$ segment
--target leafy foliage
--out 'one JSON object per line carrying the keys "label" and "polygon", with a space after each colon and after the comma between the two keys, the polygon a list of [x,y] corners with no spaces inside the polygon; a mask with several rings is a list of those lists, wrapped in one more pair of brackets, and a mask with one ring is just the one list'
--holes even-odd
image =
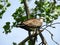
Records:
{"label": "leafy foliage", "polygon": [[6,25],[3,26],[5,34],[7,34],[11,32],[10,27],[10,22],[6,22]]}
{"label": "leafy foliage", "polygon": [[6,10],[2,10],[0,13],[0,18],[2,18],[2,16],[5,11]]}
{"label": "leafy foliage", "polygon": [[[25,17],[23,16],[24,14],[24,9],[23,11],[22,7],[18,7],[20,8],[16,9],[16,12],[12,15],[17,22],[24,21],[20,18]],[[19,19],[19,20],[18,21],[18,19]]]}
{"label": "leafy foliage", "polygon": [[4,8],[2,7],[4,6],[0,4],[0,9]]}
{"label": "leafy foliage", "polygon": [[[54,20],[58,19],[59,14],[56,12],[55,11],[56,8],[57,10],[60,6],[56,6],[56,3],[55,5],[56,2],[47,2],[49,1],[43,2],[43,0],[39,0],[41,1],[35,1],[36,7],[35,6],[34,10],[38,16],[42,17],[40,16],[42,16],[46,19],[44,21],[48,24],[54,21]],[[57,14],[52,14],[55,13]]]}
{"label": "leafy foliage", "polygon": [[0,0],[0,19],[2,19],[2,17],[8,6],[9,7],[11,4],[7,1],[9,0]]}
{"label": "leafy foliage", "polygon": [[56,5],[58,6],[55,8],[60,9],[60,5]]}
{"label": "leafy foliage", "polygon": [[8,7],[11,5],[8,1],[7,6]]}
{"label": "leafy foliage", "polygon": [[[55,0],[52,2],[47,1],[43,0],[36,0],[35,3],[36,7],[32,9],[34,10],[31,10],[30,17],[31,18],[37,18],[37,15],[40,19],[40,17],[44,17],[45,18],[44,21],[46,24],[50,24],[53,23],[54,20],[58,19],[58,18],[60,15],[60,5],[56,5],[56,1]],[[18,25],[19,23],[27,20],[27,17],[24,9],[24,5],[23,7],[20,7],[17,9],[16,10],[12,15],[13,19],[14,17],[15,23],[14,21],[12,27],[16,27],[17,23]],[[3,10],[1,11],[0,12],[0,18],[2,18],[2,16],[6,10],[6,8],[10,6],[11,5],[8,1],[8,0],[3,1],[1,0],[0,2],[2,3],[3,2],[7,4],[4,5],[0,4],[0,10]],[[10,23],[11,22],[6,22],[6,25],[3,26],[4,30],[4,33],[7,34],[11,32],[10,26],[11,28]],[[24,0],[20,0],[20,3],[23,4]],[[29,40],[29,45],[31,45],[31,42]],[[16,45],[16,43],[13,43],[13,45]],[[56,27],[51,27],[54,28]],[[23,45],[25,45],[24,43]]]}
{"label": "leafy foliage", "polygon": [[14,41],[13,44],[13,45],[17,45]]}
{"label": "leafy foliage", "polygon": [[21,5],[24,1],[24,0],[19,0],[21,1]]}
{"label": "leafy foliage", "polygon": [[28,45],[32,45],[32,43],[29,39],[28,44]]}
{"label": "leafy foliage", "polygon": [[28,17],[24,15],[24,9],[22,7],[18,7],[20,8],[16,9],[16,12],[12,14],[13,17],[16,22],[13,23],[13,26],[15,26],[19,23],[25,21],[27,18]]}

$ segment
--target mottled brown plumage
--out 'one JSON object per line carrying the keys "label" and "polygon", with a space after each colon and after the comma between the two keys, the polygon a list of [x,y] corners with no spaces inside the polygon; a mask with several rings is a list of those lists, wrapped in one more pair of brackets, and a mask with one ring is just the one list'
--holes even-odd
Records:
{"label": "mottled brown plumage", "polygon": [[24,22],[22,23],[25,25],[31,27],[38,27],[42,26],[43,20],[42,16],[40,19],[31,19]]}

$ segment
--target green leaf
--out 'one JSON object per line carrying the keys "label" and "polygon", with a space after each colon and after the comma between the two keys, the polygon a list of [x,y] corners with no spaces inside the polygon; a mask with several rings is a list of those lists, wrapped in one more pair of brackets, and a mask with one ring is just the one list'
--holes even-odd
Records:
{"label": "green leaf", "polygon": [[16,20],[15,18],[16,22],[20,22],[20,18],[16,18]]}
{"label": "green leaf", "polygon": [[50,11],[50,9],[46,9],[46,15],[49,15]]}
{"label": "green leaf", "polygon": [[10,23],[11,22],[6,22],[6,25],[9,25]]}
{"label": "green leaf", "polygon": [[16,26],[16,22],[13,22],[13,26],[15,27]]}
{"label": "green leaf", "polygon": [[14,41],[13,44],[13,45],[17,45]]}
{"label": "green leaf", "polygon": [[60,9],[60,5],[57,5],[56,8],[59,9]]}
{"label": "green leaf", "polygon": [[52,16],[55,20],[58,19],[58,15],[57,14]]}
{"label": "green leaf", "polygon": [[11,16],[13,16],[15,21],[18,23],[21,21],[22,21],[26,20],[26,16],[24,16],[24,11],[22,7],[18,7],[20,8],[16,9],[15,13]]}
{"label": "green leaf", "polygon": [[46,16],[46,21],[44,22],[48,23],[51,23],[53,20],[51,16]]}
{"label": "green leaf", "polygon": [[34,15],[30,15],[30,18],[34,18]]}
{"label": "green leaf", "polygon": [[8,7],[12,4],[9,3],[7,3],[7,7]]}
{"label": "green leaf", "polygon": [[8,0],[5,1],[8,2]]}
{"label": "green leaf", "polygon": [[22,44],[25,45],[25,43]]}
{"label": "green leaf", "polygon": [[24,16],[20,18],[20,21],[26,21],[27,17],[28,16]]}
{"label": "green leaf", "polygon": [[38,1],[35,1],[35,4],[38,4]]}
{"label": "green leaf", "polygon": [[2,10],[0,13],[0,18],[2,18],[3,13],[4,15],[5,10]]}
{"label": "green leaf", "polygon": [[3,26],[5,34],[7,34],[11,32],[10,27],[10,22],[6,22],[6,25]]}
{"label": "green leaf", "polygon": [[32,43],[29,39],[28,44],[28,45],[32,45]]}
{"label": "green leaf", "polygon": [[0,5],[0,9],[2,9],[4,7],[1,3]]}
{"label": "green leaf", "polygon": [[24,1],[24,0],[19,0],[21,1],[21,5]]}

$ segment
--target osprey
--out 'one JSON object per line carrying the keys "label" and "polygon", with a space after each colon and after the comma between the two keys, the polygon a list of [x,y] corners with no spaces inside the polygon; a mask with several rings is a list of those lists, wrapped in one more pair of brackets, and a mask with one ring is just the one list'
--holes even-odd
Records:
{"label": "osprey", "polygon": [[[37,32],[42,25],[43,21],[43,17],[39,18],[41,19],[30,19],[22,23],[25,25],[24,28],[24,29],[28,30],[29,37],[31,41],[35,42],[37,40],[37,33]],[[31,31],[30,33],[31,29],[33,32],[32,34],[35,34],[36,36],[34,37],[35,38],[31,37]],[[39,31],[42,32],[42,31],[43,30]]]}
{"label": "osprey", "polygon": [[30,19],[25,21],[20,24],[19,24],[15,27],[19,27],[24,29],[28,31],[34,31],[34,29],[39,28],[42,26],[43,22],[43,17],[40,17],[40,19]]}
{"label": "osprey", "polygon": [[[33,41],[34,42],[37,39],[37,36],[34,37],[31,37],[31,30],[33,33],[32,34],[37,34],[37,32],[39,29],[42,26],[43,23],[43,17],[41,17],[40,19],[30,19],[21,23],[19,27],[23,28],[24,29],[28,31],[29,37],[31,41]],[[43,30],[40,30],[41,33]],[[35,32],[35,33],[34,33]]]}
{"label": "osprey", "polygon": [[25,25],[29,27],[34,27],[32,28],[37,27],[41,27],[43,22],[43,17],[39,18],[41,19],[30,19],[22,23]]}

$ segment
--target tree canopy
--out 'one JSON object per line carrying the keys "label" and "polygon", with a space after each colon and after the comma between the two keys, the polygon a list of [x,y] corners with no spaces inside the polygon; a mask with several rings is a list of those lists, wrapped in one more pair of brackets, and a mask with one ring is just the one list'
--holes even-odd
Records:
{"label": "tree canopy", "polygon": [[[10,25],[10,22],[5,22],[7,23],[3,26],[4,30],[3,33],[7,34],[11,32],[11,29],[13,29],[13,27],[18,27],[16,26],[23,22],[29,19],[35,18],[36,19],[41,18],[39,17],[44,17],[44,21],[45,25],[42,25],[41,29],[46,30],[51,34],[52,37],[54,35],[48,30],[45,28],[49,27],[56,28],[52,25],[59,24],[60,24],[60,22],[58,22],[54,23],[55,19],[56,21],[60,15],[60,5],[56,3],[58,2],[55,0],[51,1],[47,0],[35,0],[34,5],[36,6],[31,9],[29,9],[27,2],[29,3],[29,2],[33,0],[19,0],[21,5],[23,6],[21,6],[18,8],[17,8],[15,12],[13,12],[12,16],[15,21],[15,22],[12,23],[12,25]],[[10,7],[11,3],[10,4],[9,0],[0,0],[0,18],[1,20],[8,7]],[[28,38],[29,38],[28,36],[25,40],[25,41],[23,41],[18,45],[22,45],[20,44],[23,43],[23,45],[26,45],[24,44],[26,41],[27,38],[27,41],[29,40]],[[59,45],[59,44],[52,39],[57,45]],[[29,45],[33,45],[30,43],[30,40],[29,43]],[[12,44],[17,45],[15,43]],[[37,35],[39,35],[38,33]],[[26,6],[26,7],[25,8],[25,6]],[[27,26],[27,28],[28,28],[28,27]]]}

